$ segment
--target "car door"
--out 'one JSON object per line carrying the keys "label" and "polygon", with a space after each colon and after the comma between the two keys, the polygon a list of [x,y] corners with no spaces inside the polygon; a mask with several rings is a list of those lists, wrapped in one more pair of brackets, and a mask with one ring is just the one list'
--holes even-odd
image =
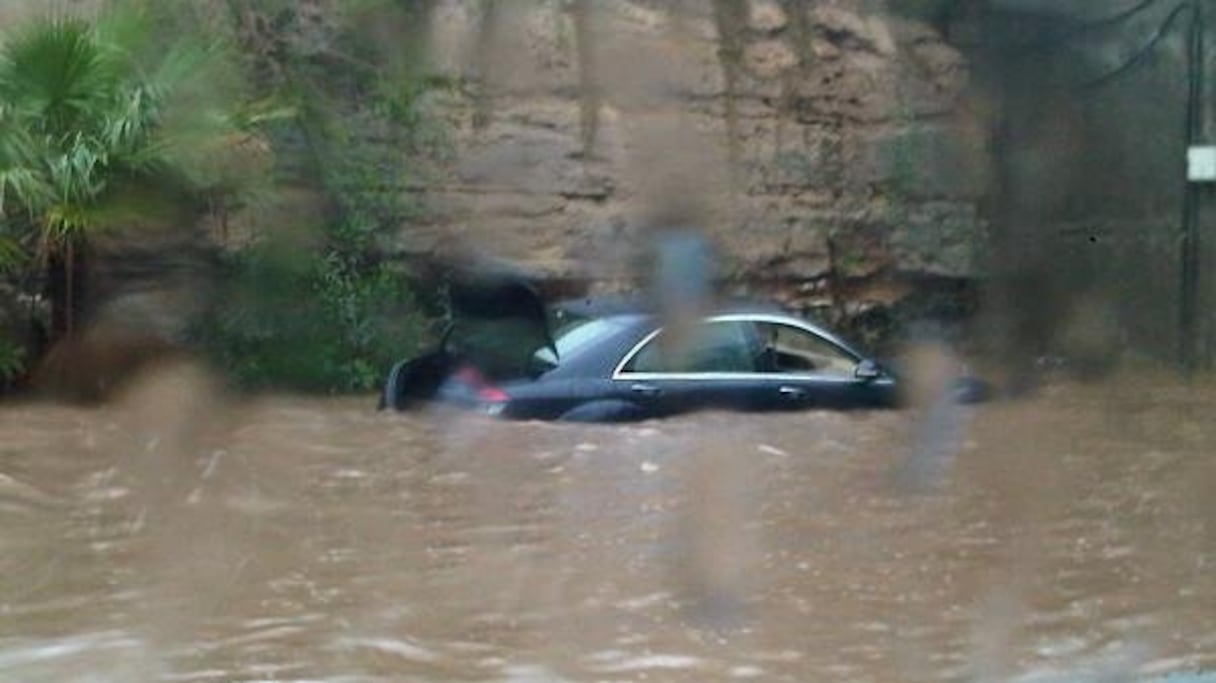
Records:
{"label": "car door", "polygon": [[623,358],[613,376],[614,392],[618,398],[636,403],[648,414],[657,416],[702,409],[751,409],[758,397],[755,393],[756,356],[759,340],[750,321],[730,319],[710,319],[680,331],[660,329],[644,339]]}
{"label": "car door", "polygon": [[761,350],[757,365],[758,377],[766,408],[780,410],[802,409],[815,407],[834,408],[874,407],[889,405],[894,401],[894,381],[875,370],[875,366],[845,347],[807,327],[776,319],[755,320],[755,328],[761,339]]}

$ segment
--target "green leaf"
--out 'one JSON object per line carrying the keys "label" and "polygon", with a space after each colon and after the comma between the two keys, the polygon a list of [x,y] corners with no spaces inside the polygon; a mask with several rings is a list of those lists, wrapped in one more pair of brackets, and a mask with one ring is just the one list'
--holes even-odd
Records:
{"label": "green leaf", "polygon": [[5,339],[0,339],[0,380],[5,380],[12,379],[25,370],[25,352],[22,348]]}
{"label": "green leaf", "polygon": [[272,96],[248,103],[236,109],[232,115],[231,122],[236,129],[246,131],[255,130],[269,124],[297,118],[299,114],[298,106],[284,101],[279,96]]}
{"label": "green leaf", "polygon": [[16,167],[0,167],[0,216],[6,215],[12,201],[19,206],[33,208],[44,204],[49,198],[51,193],[43,178],[31,169]]}

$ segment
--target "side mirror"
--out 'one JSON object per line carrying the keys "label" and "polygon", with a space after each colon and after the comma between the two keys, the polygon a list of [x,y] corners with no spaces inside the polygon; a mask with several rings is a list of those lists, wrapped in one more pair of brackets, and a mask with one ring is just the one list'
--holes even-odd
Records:
{"label": "side mirror", "polygon": [[859,380],[868,381],[874,380],[884,376],[881,368],[874,360],[864,359],[858,363],[854,371],[854,377]]}

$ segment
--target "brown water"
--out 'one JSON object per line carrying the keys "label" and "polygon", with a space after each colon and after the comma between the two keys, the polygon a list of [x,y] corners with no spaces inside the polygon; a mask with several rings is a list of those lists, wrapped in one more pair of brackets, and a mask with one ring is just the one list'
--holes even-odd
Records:
{"label": "brown water", "polygon": [[1137,375],[1094,386],[1057,385],[1033,400],[982,407],[967,417],[961,451],[929,485],[910,490],[899,476],[919,427],[912,413],[704,415],[621,428],[499,423],[467,415],[378,415],[367,400],[275,398],[242,403],[217,397],[200,376],[184,371],[160,375],[112,406],[93,410],[22,404],[0,409],[0,681],[768,681],[1097,680],[1109,673],[1153,674],[1216,668],[1216,385],[1180,386],[1167,376]]}

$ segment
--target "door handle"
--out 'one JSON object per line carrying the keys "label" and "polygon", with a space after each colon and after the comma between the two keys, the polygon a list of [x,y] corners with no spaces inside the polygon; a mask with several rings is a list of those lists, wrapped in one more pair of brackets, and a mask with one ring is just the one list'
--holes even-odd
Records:
{"label": "door handle", "polygon": [[630,385],[630,391],[636,394],[647,396],[658,396],[661,392],[659,387],[653,385],[638,383]]}
{"label": "door handle", "polygon": [[781,386],[779,389],[779,393],[785,398],[792,400],[799,400],[804,399],[807,395],[805,390],[797,387],[789,386]]}

